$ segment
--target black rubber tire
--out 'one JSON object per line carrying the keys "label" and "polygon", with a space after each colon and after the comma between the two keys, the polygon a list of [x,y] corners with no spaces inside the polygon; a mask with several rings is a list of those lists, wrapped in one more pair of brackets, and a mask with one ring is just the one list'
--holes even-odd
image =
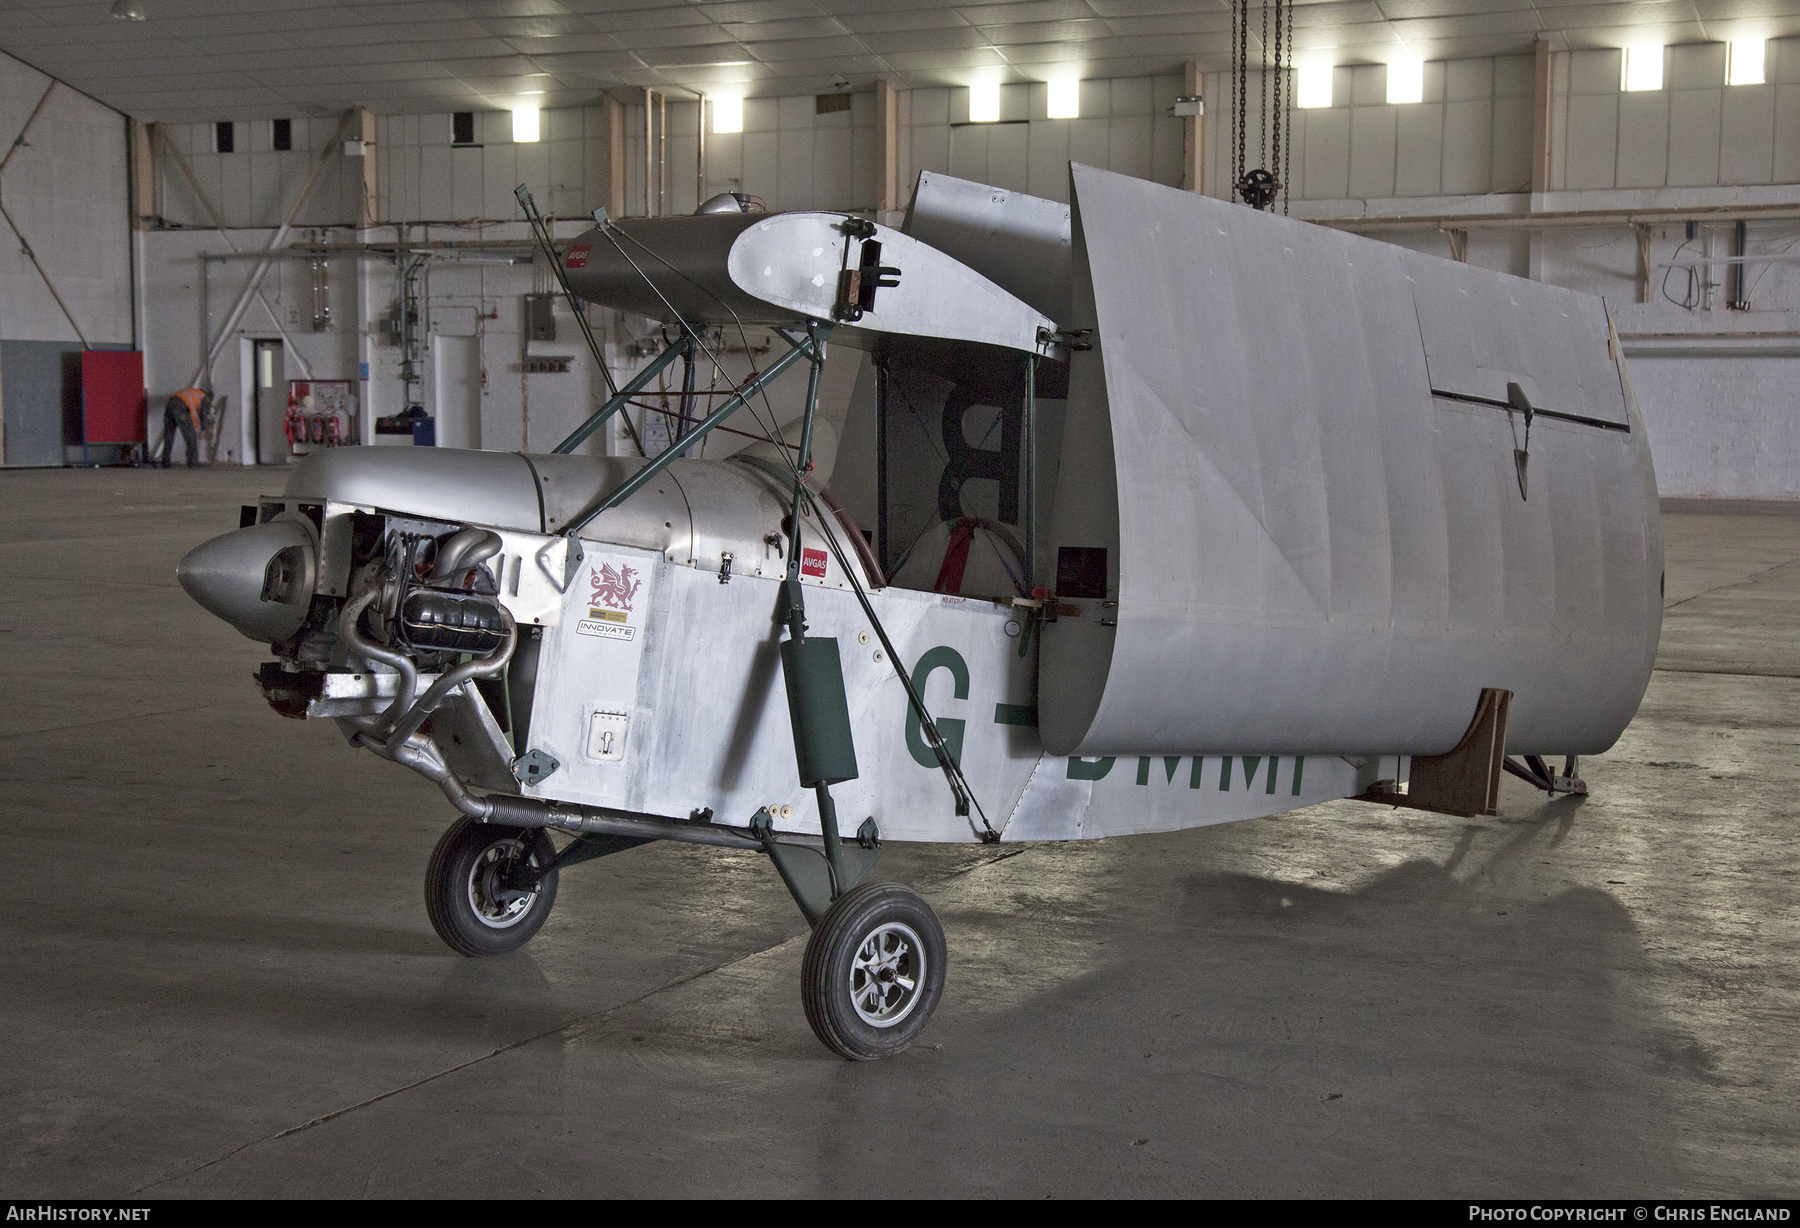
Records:
{"label": "black rubber tire", "polygon": [[546,865],[555,855],[554,845],[543,830],[483,824],[463,816],[446,831],[431,855],[425,878],[425,897],[428,915],[437,934],[452,949],[465,956],[499,955],[519,949],[541,929],[555,902],[558,874],[554,868],[540,878],[534,893],[519,915],[501,923],[479,911],[470,894],[486,885],[475,881],[478,874],[487,879],[501,858],[528,856],[534,865]]}
{"label": "black rubber tire", "polygon": [[[811,935],[802,968],[802,996],[806,1017],[816,1035],[830,1049],[849,1060],[866,1061],[892,1056],[908,1048],[926,1027],[941,997],[945,977],[946,947],[942,927],[926,901],[910,888],[898,884],[866,883],[851,890],[834,903]],[[852,1000],[855,962],[866,941],[883,926],[892,924],[907,927],[918,940],[918,953],[901,959],[901,969],[910,967],[915,974],[911,1005],[895,1023],[883,1027],[865,1020]],[[917,975],[917,957],[923,956],[923,977]]]}

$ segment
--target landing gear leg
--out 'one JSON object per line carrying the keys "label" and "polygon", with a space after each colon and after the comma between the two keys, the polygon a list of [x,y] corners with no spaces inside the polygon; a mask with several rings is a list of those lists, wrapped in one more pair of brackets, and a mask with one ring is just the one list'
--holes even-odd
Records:
{"label": "landing gear leg", "polygon": [[942,993],[945,957],[943,930],[926,902],[910,888],[893,884],[860,884],[878,855],[879,838],[872,818],[859,829],[854,846],[843,842],[829,785],[857,778],[858,772],[837,641],[828,637],[808,637],[800,575],[803,474],[808,470],[821,363],[818,326],[808,326],[815,344],[789,522],[788,565],[775,617],[790,633],[780,646],[801,785],[816,792],[823,848],[777,841],[769,809],[760,810],[750,824],[813,928],[803,965],[802,996],[807,1019],[822,1043],[849,1060],[873,1060],[906,1049],[926,1025]]}

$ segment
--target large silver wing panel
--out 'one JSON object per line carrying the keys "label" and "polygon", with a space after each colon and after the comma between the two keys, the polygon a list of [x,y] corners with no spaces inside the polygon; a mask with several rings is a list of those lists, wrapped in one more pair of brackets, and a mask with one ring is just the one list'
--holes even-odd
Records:
{"label": "large silver wing panel", "polygon": [[[1096,329],[1093,349],[1073,355],[1070,415],[1051,537],[1058,546],[1108,548],[1108,599],[1046,627],[1040,676],[1040,730],[1051,753],[1176,753],[1237,746],[1253,752],[1443,753],[1460,738],[1484,686],[1513,689],[1510,746],[1515,753],[1594,753],[1609,747],[1634,714],[1650,675],[1660,628],[1661,539],[1655,483],[1641,423],[1621,391],[1625,430],[1538,418],[1531,435],[1527,498],[1521,496],[1513,451],[1524,442],[1520,418],[1494,406],[1437,397],[1414,290],[1446,264],[1392,246],[1077,165],[1073,167],[1075,327]],[[1474,296],[1422,295],[1436,336],[1453,337],[1482,325],[1481,305],[1503,297],[1524,313],[1569,313],[1566,351],[1524,332],[1479,354],[1470,370],[1530,375],[1548,404],[1575,386],[1596,419],[1608,413],[1598,360],[1608,360],[1602,303],[1479,270],[1456,269],[1433,286],[1476,285]]]}
{"label": "large silver wing panel", "polygon": [[920,171],[903,227],[906,233],[968,265],[1026,303],[1059,320],[1066,318],[1070,304],[1070,205],[928,171]]}

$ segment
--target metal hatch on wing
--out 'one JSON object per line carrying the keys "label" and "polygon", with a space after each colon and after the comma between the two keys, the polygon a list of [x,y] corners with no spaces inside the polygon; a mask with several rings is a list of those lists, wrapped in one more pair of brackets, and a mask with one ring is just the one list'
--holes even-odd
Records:
{"label": "metal hatch on wing", "polygon": [[1409,252],[1406,264],[1433,395],[1499,407],[1518,406],[1521,398],[1508,387],[1514,384],[1537,415],[1628,431],[1629,421],[1610,330],[1603,304],[1593,297]]}

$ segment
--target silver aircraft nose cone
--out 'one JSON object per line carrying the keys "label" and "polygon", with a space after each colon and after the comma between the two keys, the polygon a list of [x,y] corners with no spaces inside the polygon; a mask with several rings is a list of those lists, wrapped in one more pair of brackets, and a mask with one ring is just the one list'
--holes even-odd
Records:
{"label": "silver aircraft nose cone", "polygon": [[198,603],[254,640],[274,644],[292,637],[304,624],[315,588],[316,552],[308,527],[288,518],[239,529],[206,542],[189,552],[178,564],[177,576],[184,589]]}

